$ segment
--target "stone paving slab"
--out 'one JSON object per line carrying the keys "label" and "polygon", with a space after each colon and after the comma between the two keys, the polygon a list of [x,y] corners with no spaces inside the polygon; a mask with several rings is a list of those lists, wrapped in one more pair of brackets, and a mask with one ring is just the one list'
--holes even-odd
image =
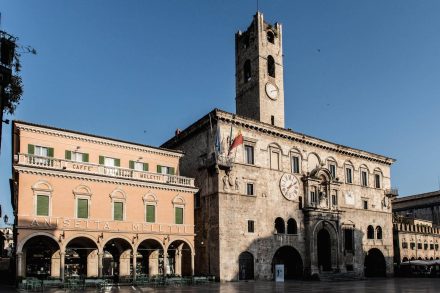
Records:
{"label": "stone paving slab", "polygon": [[[238,293],[259,292],[266,293],[273,292],[277,293],[288,292],[302,292],[307,293],[311,292],[340,293],[389,293],[393,292],[412,293],[436,293],[440,292],[440,278],[436,279],[428,278],[390,278],[386,279],[371,279],[359,281],[333,282],[292,281],[282,283],[278,283],[266,281],[246,282],[236,282],[220,283],[192,286],[154,288],[146,287],[124,286],[115,286],[110,289],[101,291],[93,289],[88,289],[81,291],[78,290],[74,292],[112,292],[118,293],[133,292],[157,292],[190,293],[196,292],[219,293]],[[22,292],[10,286],[4,286],[0,285],[0,293],[18,292]],[[64,293],[69,292],[62,289],[50,289],[43,292],[56,293]]]}

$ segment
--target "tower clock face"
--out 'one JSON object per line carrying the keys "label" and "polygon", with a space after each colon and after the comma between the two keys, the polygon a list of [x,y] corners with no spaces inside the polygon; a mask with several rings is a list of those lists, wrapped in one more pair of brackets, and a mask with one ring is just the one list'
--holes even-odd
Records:
{"label": "tower clock face", "polygon": [[279,90],[277,86],[270,82],[268,82],[267,84],[266,82],[265,90],[268,97],[274,100],[276,100],[278,98]]}
{"label": "tower clock face", "polygon": [[280,189],[283,196],[288,200],[293,200],[298,196],[299,192],[299,182],[297,178],[292,174],[284,173],[286,174],[283,174],[280,180]]}

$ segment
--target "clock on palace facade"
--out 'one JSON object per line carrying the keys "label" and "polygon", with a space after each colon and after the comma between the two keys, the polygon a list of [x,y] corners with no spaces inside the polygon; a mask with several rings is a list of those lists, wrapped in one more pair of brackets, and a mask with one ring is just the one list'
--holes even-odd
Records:
{"label": "clock on palace facade", "polygon": [[280,180],[280,189],[283,196],[288,200],[295,200],[299,193],[299,180],[292,174],[284,173],[286,174],[283,174]]}

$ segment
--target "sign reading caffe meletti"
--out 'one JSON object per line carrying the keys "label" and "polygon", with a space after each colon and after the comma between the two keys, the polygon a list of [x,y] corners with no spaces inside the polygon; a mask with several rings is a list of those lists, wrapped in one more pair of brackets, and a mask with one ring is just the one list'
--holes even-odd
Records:
{"label": "sign reading caffe meletti", "polygon": [[94,230],[92,231],[101,230],[109,231],[145,232],[168,233],[193,233],[193,226],[168,224],[146,223],[137,223],[122,221],[106,221],[87,219],[75,219],[63,217],[20,217],[19,224],[19,228],[47,229],[88,230]]}

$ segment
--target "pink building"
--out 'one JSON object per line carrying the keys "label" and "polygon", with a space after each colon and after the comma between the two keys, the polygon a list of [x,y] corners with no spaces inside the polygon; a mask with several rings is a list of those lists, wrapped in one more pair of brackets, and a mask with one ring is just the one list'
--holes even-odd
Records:
{"label": "pink building", "polygon": [[15,215],[17,276],[58,277],[62,279],[67,276],[102,277],[108,276],[134,278],[139,274],[152,275],[165,274],[192,275],[194,271],[194,234],[193,199],[196,189],[192,178],[179,176],[179,160],[184,155],[180,152],[82,133],[24,122],[14,121],[13,126],[13,171],[11,183],[13,208]]}

